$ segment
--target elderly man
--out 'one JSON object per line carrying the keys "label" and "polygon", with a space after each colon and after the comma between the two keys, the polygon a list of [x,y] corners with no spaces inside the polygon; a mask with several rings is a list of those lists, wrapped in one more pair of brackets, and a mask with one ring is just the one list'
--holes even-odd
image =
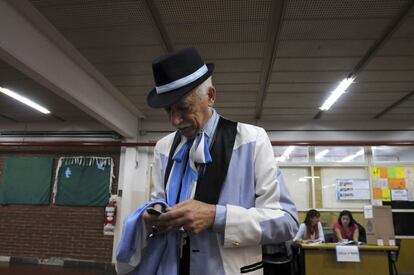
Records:
{"label": "elderly man", "polygon": [[[215,64],[205,64],[195,49],[188,48],[180,51],[162,56],[153,62],[153,70],[156,86],[148,95],[147,102],[152,108],[164,108],[177,131],[159,140],[155,148],[153,172],[154,188],[152,195],[154,209],[142,212],[143,224],[143,231],[150,230],[149,238],[143,241],[145,246],[163,236],[169,240],[167,247],[171,247],[171,241],[178,248],[176,264],[170,264],[170,274],[262,274],[262,244],[280,243],[292,239],[297,231],[297,212],[274,160],[272,146],[264,129],[251,125],[230,121],[220,116],[213,108],[216,98],[216,90],[212,83],[211,77]],[[159,261],[171,260],[171,257],[164,257]],[[143,265],[146,258],[142,258],[139,264]]]}

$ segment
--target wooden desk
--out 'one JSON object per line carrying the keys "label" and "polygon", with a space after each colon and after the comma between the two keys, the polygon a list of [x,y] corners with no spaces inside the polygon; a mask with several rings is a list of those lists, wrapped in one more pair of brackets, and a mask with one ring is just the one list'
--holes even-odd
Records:
{"label": "wooden desk", "polygon": [[389,252],[398,250],[398,246],[385,246],[363,245],[359,246],[360,262],[336,262],[336,244],[320,244],[316,245],[302,244],[298,246],[300,250],[301,273],[308,275],[331,275],[329,274],[340,275],[350,274],[355,275],[373,275],[390,274],[389,256]]}

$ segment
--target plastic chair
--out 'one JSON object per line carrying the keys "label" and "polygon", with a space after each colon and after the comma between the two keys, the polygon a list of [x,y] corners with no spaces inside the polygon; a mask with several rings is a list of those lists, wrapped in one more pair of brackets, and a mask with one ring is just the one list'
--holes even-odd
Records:
{"label": "plastic chair", "polygon": [[366,243],[367,242],[366,231],[365,229],[361,224],[357,223],[359,231],[359,237],[358,241],[364,243]]}

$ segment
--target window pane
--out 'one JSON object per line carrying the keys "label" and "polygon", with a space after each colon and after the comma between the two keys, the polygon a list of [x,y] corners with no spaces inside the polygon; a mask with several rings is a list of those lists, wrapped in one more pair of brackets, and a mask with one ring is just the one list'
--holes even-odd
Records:
{"label": "window pane", "polygon": [[373,148],[372,146],[373,161],[378,163],[379,162],[414,162],[414,147],[410,146],[374,146]]}
{"label": "window pane", "polygon": [[357,163],[365,163],[364,151],[364,147],[315,147],[315,162],[322,163],[326,162]]}
{"label": "window pane", "polygon": [[275,158],[278,163],[305,163],[309,162],[309,152],[308,147],[290,146],[274,146],[273,149]]}
{"label": "window pane", "polygon": [[312,206],[310,202],[311,190],[311,184],[310,173],[309,168],[294,168],[282,167],[281,170],[285,180],[286,185],[288,189],[292,199],[298,209],[307,209]]}
{"label": "window pane", "polygon": [[321,176],[322,194],[323,208],[355,209],[361,210],[365,204],[369,204],[370,200],[346,201],[338,201],[336,194],[336,180],[339,179],[351,178],[360,179],[368,179],[368,173],[367,168],[335,168],[321,168]]}

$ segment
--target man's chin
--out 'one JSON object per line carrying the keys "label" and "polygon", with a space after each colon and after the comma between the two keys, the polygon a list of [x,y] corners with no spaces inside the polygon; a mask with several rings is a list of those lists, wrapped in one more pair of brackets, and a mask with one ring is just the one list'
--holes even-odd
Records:
{"label": "man's chin", "polygon": [[191,139],[195,137],[196,135],[195,131],[191,127],[187,127],[185,128],[179,129],[179,132],[184,136],[189,139]]}

